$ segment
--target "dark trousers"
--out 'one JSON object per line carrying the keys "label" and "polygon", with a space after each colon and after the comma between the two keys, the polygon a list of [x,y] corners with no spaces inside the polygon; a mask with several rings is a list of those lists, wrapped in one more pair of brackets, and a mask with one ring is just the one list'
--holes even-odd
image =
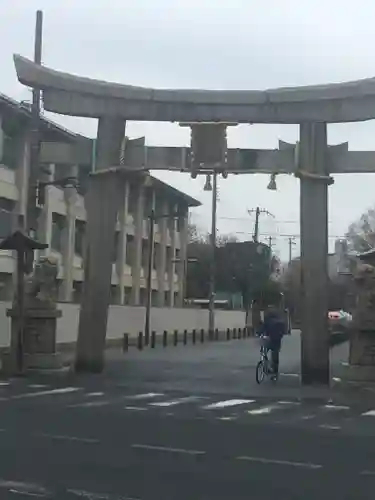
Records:
{"label": "dark trousers", "polygon": [[271,353],[271,357],[273,368],[274,373],[278,375],[279,365],[279,355],[281,347],[281,340],[275,341],[276,340],[272,341],[271,341],[268,348]]}

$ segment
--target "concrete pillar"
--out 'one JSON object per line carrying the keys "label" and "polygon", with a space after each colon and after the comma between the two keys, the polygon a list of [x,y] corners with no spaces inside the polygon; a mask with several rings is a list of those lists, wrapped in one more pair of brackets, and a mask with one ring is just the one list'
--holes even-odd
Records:
{"label": "concrete pillar", "polygon": [[[51,245],[52,227],[52,210],[51,205],[52,201],[51,196],[51,190],[54,189],[50,186],[46,186],[45,191],[45,204],[41,207],[40,212],[38,219],[38,239],[43,243],[48,244],[48,249],[41,251],[41,254],[48,254]],[[51,163],[48,167],[49,173],[45,173],[42,180],[46,182],[50,182],[54,180],[55,170],[55,165]]]}
{"label": "concrete pillar", "polygon": [[118,172],[104,171],[93,175],[90,179],[86,202],[87,212],[87,231],[88,243],[85,264],[84,283],[79,321],[76,351],[75,369],[79,371],[102,372],[104,365],[104,357],[109,301],[110,303],[112,267],[112,257],[114,249],[114,237],[117,215],[124,188],[123,179]]}
{"label": "concrete pillar", "polygon": [[[64,278],[60,287],[60,300],[64,302],[68,302],[72,301],[73,287],[74,257],[75,253],[75,228],[76,214],[77,190],[73,187],[66,187],[64,190],[64,196],[66,207],[66,220],[63,235],[62,261],[64,269]],[[77,177],[78,175],[78,166],[72,166],[66,176]]]}
{"label": "concrete pillar", "polygon": [[117,304],[122,305],[125,303],[125,271],[127,239],[126,223],[127,219],[128,210],[129,188],[129,183],[125,181],[125,183],[119,213],[119,222],[120,230],[118,242],[116,269],[118,279],[118,283],[115,300]]}
{"label": "concrete pillar", "polygon": [[133,261],[132,266],[132,281],[131,300],[130,298],[131,305],[140,305],[140,286],[142,263],[142,243],[143,231],[144,209],[144,189],[142,185],[138,186],[136,210],[134,224],[135,228]]}
{"label": "concrete pillar", "polygon": [[30,134],[26,131],[19,135],[17,142],[17,165],[15,173],[15,181],[18,192],[18,198],[15,209],[14,226],[15,230],[18,226],[18,216],[21,215],[25,217],[27,207],[28,187],[29,168],[30,148]]}
{"label": "concrete pillar", "polygon": [[186,273],[187,259],[187,250],[188,228],[188,215],[187,212],[185,216],[180,217],[180,262],[177,264],[178,282],[179,287],[177,299],[177,307],[183,307],[184,303]]}
{"label": "concrete pillar", "polygon": [[327,267],[328,255],[328,190],[329,178],[327,170],[327,126],[323,123],[304,123],[300,125],[299,169],[297,174],[300,178],[300,213],[301,235],[301,264],[302,310],[301,367],[302,380],[304,384],[329,384],[328,303],[328,271]]}
{"label": "concrete pillar", "polygon": [[[176,220],[174,217],[173,219],[169,219],[170,223],[170,233],[171,239],[170,256],[167,263],[168,272],[169,290],[170,290],[168,302],[168,307],[174,307],[174,295],[175,291],[174,282],[174,277],[176,269],[175,257],[176,251]],[[176,213],[177,209],[177,205],[173,207],[172,212]]]}
{"label": "concrete pillar", "polygon": [[97,138],[95,148],[95,171],[101,170],[120,165],[120,156],[121,146],[125,133],[125,121],[121,118],[104,116],[99,118],[98,125]]}
{"label": "concrete pillar", "polygon": [[[166,259],[167,237],[168,218],[164,217],[159,220],[158,222],[160,234],[160,240],[159,253],[157,261],[157,275],[158,283],[157,304],[160,308],[165,306],[165,289]],[[169,209],[169,205],[166,200],[162,205],[162,214],[167,214]]]}

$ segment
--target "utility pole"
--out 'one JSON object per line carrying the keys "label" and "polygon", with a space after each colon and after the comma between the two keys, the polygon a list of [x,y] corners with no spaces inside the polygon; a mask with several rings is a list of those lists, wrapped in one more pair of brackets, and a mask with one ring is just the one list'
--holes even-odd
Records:
{"label": "utility pole", "polygon": [[214,332],[215,328],[215,290],[216,254],[217,218],[217,172],[213,171],[212,202],[211,230],[211,256],[210,271],[209,294],[209,338],[213,339]]}
{"label": "utility pole", "polygon": [[[37,215],[36,210],[37,188],[39,176],[40,138],[40,109],[41,93],[39,88],[33,88],[32,95],[31,139],[30,146],[29,176],[28,181],[28,194],[26,214],[24,224],[26,230],[30,236],[34,236],[37,229]],[[35,38],[34,49],[34,62],[41,66],[42,58],[42,42],[43,20],[43,12],[39,9],[36,14]]]}
{"label": "utility pole", "polygon": [[264,214],[270,216],[274,218],[274,215],[267,210],[263,209],[262,209],[258,206],[254,209],[248,210],[248,214],[250,215],[254,213],[255,213],[255,222],[254,226],[253,241],[258,243],[259,239],[259,220],[260,214]]}
{"label": "utility pole", "polygon": [[289,254],[289,265],[292,261],[292,249],[293,245],[297,245],[296,244],[294,237],[290,237],[288,238]]}

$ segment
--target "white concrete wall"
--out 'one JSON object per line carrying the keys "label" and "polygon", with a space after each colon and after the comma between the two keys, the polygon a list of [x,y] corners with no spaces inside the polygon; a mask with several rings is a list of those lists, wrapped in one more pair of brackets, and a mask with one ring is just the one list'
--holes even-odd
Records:
{"label": "white concrete wall", "polygon": [[[207,330],[208,322],[208,311],[201,309],[153,308],[151,318],[151,329],[161,334],[164,330],[171,331],[176,329],[182,332],[185,328],[189,331],[203,329]],[[124,332],[133,335],[144,330],[144,323],[145,307],[118,306],[112,305],[110,309],[107,334],[108,339],[122,338]],[[58,320],[57,337],[57,343],[70,343],[76,341],[80,305],[60,302],[59,307],[64,315]],[[243,328],[245,324],[245,313],[241,311],[227,311],[217,310],[216,315],[216,327],[221,330],[229,328]],[[10,321],[6,316],[6,309],[10,307],[11,303],[0,302],[0,347],[5,347],[10,345]]]}

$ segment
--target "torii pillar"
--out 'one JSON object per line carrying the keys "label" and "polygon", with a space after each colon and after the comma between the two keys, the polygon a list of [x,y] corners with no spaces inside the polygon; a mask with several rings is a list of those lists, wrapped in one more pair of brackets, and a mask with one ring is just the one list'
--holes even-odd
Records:
{"label": "torii pillar", "polygon": [[334,181],[329,175],[328,147],[327,142],[327,123],[302,123],[300,127],[300,141],[298,151],[298,162],[296,176],[300,177],[300,221],[301,243],[301,274],[302,296],[301,375],[303,384],[321,384],[326,385],[330,384],[328,317],[328,271],[327,267],[328,251],[328,185]]}
{"label": "torii pillar", "polygon": [[112,259],[115,243],[114,237],[117,215],[125,190],[120,168],[113,167],[120,164],[120,153],[125,133],[125,121],[120,119],[107,117],[99,119],[96,149],[96,158],[95,171],[90,178],[88,191],[85,202],[87,214],[87,249],[85,261],[83,290],[79,321],[75,363],[75,371],[99,373],[104,369],[104,358],[108,313],[111,293]]}

